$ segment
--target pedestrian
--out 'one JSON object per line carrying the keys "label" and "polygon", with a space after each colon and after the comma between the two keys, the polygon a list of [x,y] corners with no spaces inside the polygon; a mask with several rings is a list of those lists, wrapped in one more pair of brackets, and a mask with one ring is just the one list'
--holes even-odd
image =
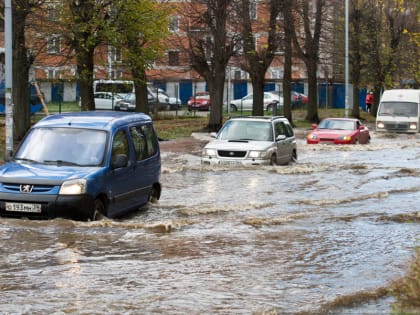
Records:
{"label": "pedestrian", "polygon": [[367,112],[371,112],[371,110],[373,103],[373,93],[371,90],[366,96],[366,101],[365,99],[366,104],[366,108]]}

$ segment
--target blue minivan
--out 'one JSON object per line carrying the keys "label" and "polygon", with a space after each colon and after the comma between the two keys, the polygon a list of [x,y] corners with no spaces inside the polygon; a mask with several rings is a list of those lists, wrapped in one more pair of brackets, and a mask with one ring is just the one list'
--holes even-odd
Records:
{"label": "blue minivan", "polygon": [[161,172],[161,160],[158,139],[151,118],[144,113],[100,112],[87,112],[67,113],[48,116],[38,122],[30,129],[18,148],[12,159],[0,167],[0,216],[38,218],[50,218],[61,217],[79,220],[96,220],[103,216],[114,218],[135,210],[149,202],[159,200],[161,192],[160,176]]}

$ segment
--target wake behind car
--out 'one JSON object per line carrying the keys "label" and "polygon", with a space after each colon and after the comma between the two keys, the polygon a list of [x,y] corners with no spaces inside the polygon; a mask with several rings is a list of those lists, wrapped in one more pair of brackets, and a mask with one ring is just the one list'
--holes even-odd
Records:
{"label": "wake behind car", "polygon": [[212,135],[216,138],[210,142],[203,148],[202,159],[202,164],[235,165],[265,165],[286,164],[297,160],[297,154],[296,141],[292,127],[286,117],[279,116],[251,116],[247,117],[236,117],[232,118],[226,122],[218,133]]}
{"label": "wake behind car", "polygon": [[313,130],[308,134],[306,139],[308,144],[316,144],[320,143],[327,144],[365,144],[369,143],[371,138],[368,127],[363,125],[360,120],[351,118],[327,118],[322,120],[319,125],[313,124],[312,126]]}
{"label": "wake behind car", "polygon": [[79,220],[95,220],[103,215],[111,218],[120,216],[128,212],[136,210],[151,200],[159,199],[161,191],[160,177],[161,161],[158,141],[151,118],[147,115],[139,113],[105,112],[96,111],[90,112],[65,113],[46,117],[33,126],[27,134],[11,160],[0,167],[0,215],[13,217],[46,218],[64,217]]}

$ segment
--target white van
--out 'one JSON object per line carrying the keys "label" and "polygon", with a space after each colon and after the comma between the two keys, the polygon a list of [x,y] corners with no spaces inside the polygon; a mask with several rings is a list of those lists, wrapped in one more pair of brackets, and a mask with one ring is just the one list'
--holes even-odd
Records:
{"label": "white van", "polygon": [[392,90],[386,90],[382,95],[378,109],[376,120],[376,131],[381,132],[392,132],[415,133],[419,132],[420,118],[419,120],[420,106],[420,90],[416,89],[394,89]]}

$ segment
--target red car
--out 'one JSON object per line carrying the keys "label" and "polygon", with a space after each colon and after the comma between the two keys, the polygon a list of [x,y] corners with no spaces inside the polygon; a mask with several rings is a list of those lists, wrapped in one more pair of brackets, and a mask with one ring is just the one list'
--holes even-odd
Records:
{"label": "red car", "polygon": [[320,143],[327,144],[366,144],[370,142],[370,135],[368,127],[363,125],[360,120],[352,118],[326,118],[319,123],[319,125],[313,124],[312,126],[313,130],[307,135],[306,139],[308,144],[316,144]]}
{"label": "red car", "polygon": [[304,94],[294,91],[292,91],[291,94],[291,100],[292,108],[298,108],[308,104],[308,97]]}
{"label": "red car", "polygon": [[195,96],[191,96],[187,104],[189,112],[190,111],[195,110],[204,111],[208,111],[210,108],[211,104],[210,97],[208,92],[197,92]]}

